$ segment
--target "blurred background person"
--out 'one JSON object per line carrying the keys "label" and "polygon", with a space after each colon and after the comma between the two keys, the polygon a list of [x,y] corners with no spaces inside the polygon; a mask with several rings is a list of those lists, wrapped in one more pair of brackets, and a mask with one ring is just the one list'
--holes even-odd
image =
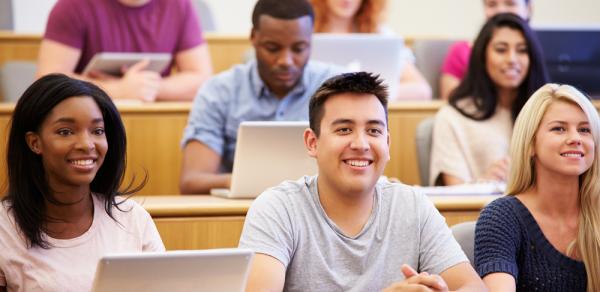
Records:
{"label": "blurred background person", "polygon": [[[440,82],[439,86],[441,99],[447,100],[452,90],[456,88],[465,75],[468,67],[469,58],[472,48],[472,43],[469,41],[457,41],[449,48],[443,63],[441,70]],[[532,13],[532,0],[484,0],[483,4],[486,20],[499,13],[513,13],[520,16],[524,19],[529,20]]]}
{"label": "blurred background person", "polygon": [[[45,33],[39,51],[37,77],[51,73],[62,73],[93,82],[103,88],[113,99],[134,99],[146,101],[163,100],[192,100],[199,87],[213,72],[208,47],[203,38],[196,11],[190,0],[98,0],[92,1],[70,0],[59,0],[50,12]],[[160,73],[147,70],[148,62],[143,61],[124,69],[121,78],[97,72],[81,75],[84,69],[94,55],[101,52],[171,53],[173,63],[164,71]]]}
{"label": "blurred background person", "polygon": [[508,149],[513,123],[520,110],[532,93],[548,81],[548,76],[542,57],[541,49],[535,36],[525,20],[512,13],[502,13],[491,18],[483,27],[474,44],[466,76],[452,93],[448,105],[443,106],[436,115],[433,132],[430,174],[430,185],[448,185],[486,181],[505,181],[509,166]]}
{"label": "blurred background person", "polygon": [[[392,35],[394,34],[388,27],[383,24],[382,13],[386,5],[386,0],[311,0],[315,13],[315,33],[373,33],[387,35]],[[391,100],[430,100],[432,95],[431,88],[423,76],[415,66],[415,59],[411,49],[404,47],[402,54],[402,70],[395,96],[391,96]]]}

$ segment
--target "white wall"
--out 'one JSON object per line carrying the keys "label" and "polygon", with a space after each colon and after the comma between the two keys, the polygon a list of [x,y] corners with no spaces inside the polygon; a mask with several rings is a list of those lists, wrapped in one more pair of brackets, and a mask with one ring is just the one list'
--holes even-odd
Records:
{"label": "white wall", "polygon": [[[482,0],[388,0],[387,21],[391,28],[398,33],[407,36],[436,36],[452,38],[463,38],[470,39],[475,37],[484,21]],[[596,0],[532,0],[534,5],[533,10],[533,15],[531,20],[532,26],[545,26],[550,25],[557,26],[566,25],[570,26],[579,25],[600,25],[600,1]]]}
{"label": "white wall", "polygon": [[256,2],[255,0],[203,0],[211,7],[216,23],[217,31],[224,33],[245,34],[249,34],[252,26],[251,23],[251,16],[253,7]]}
{"label": "white wall", "polygon": [[[428,36],[471,39],[476,35],[483,21],[482,0],[388,0],[388,8],[386,12],[387,22],[392,30],[405,36]],[[532,25],[593,25],[600,26],[600,0],[533,0],[535,5]],[[248,34],[251,27],[251,13],[255,0],[205,0],[212,8],[219,32],[239,34]],[[42,33],[45,25],[48,12],[56,0],[13,0],[15,30],[19,32],[27,32]]]}
{"label": "white wall", "polygon": [[57,0],[12,0],[13,18],[14,31],[22,33],[41,33],[44,31],[49,12]]}

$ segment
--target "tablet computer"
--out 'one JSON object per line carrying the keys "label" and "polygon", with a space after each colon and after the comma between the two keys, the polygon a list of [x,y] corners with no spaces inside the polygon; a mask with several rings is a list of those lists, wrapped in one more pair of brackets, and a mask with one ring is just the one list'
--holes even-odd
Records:
{"label": "tablet computer", "polygon": [[94,71],[100,71],[110,75],[121,76],[122,74],[122,68],[131,66],[143,60],[148,60],[151,62],[146,69],[152,71],[159,73],[165,70],[171,61],[171,53],[136,53],[130,52],[124,53],[118,52],[102,52],[94,55],[83,71],[84,75]]}

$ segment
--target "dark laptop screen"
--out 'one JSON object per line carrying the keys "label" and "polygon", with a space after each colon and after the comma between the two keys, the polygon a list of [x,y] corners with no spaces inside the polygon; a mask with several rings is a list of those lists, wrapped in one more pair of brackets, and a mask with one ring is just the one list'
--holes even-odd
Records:
{"label": "dark laptop screen", "polygon": [[543,50],[546,63],[551,82],[572,85],[589,94],[594,98],[600,98],[600,27],[596,28],[585,28],[535,29]]}

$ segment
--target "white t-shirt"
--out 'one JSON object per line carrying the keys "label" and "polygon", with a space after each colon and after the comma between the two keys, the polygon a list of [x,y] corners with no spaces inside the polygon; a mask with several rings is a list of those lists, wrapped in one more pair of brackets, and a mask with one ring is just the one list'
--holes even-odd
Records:
{"label": "white t-shirt", "polygon": [[38,247],[28,248],[24,239],[17,227],[12,212],[8,212],[7,203],[1,203],[0,211],[0,286],[6,286],[8,291],[90,291],[98,261],[104,254],[120,252],[164,251],[165,249],[158,232],[149,214],[138,204],[132,200],[127,200],[118,207],[124,212],[113,207],[113,215],[116,221],[109,217],[104,208],[104,200],[94,195],[94,217],[91,227],[82,235],[76,238],[64,240],[45,237],[52,247],[48,249]]}

